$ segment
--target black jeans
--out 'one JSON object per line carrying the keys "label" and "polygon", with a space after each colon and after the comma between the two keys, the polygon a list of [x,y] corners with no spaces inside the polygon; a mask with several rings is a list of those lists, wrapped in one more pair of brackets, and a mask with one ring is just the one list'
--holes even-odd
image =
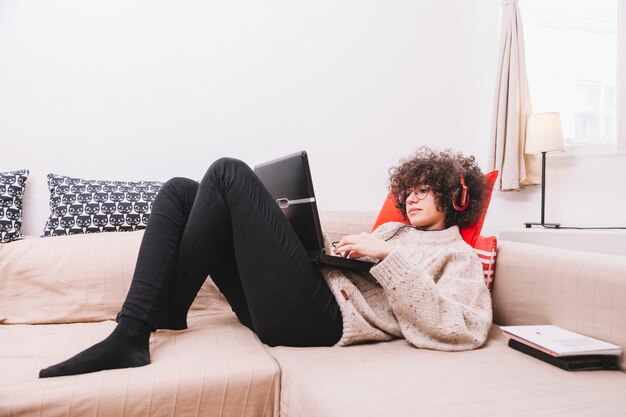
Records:
{"label": "black jeans", "polygon": [[131,287],[119,316],[127,315],[147,322],[155,328],[185,328],[187,312],[208,274],[226,298],[240,321],[256,333],[262,342],[271,345],[306,346],[331,346],[340,339],[342,332],[342,318],[337,302],[319,271],[310,261],[307,254],[285,216],[252,170],[244,162],[224,157],[211,165],[200,183],[186,178],[174,178],[165,183],[154,202],[148,225],[143,238]]}

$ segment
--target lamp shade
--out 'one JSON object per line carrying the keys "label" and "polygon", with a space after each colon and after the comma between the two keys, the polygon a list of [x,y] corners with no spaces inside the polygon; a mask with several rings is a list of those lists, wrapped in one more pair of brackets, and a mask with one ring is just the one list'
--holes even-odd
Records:
{"label": "lamp shade", "polygon": [[531,114],[528,121],[526,136],[525,153],[530,154],[535,154],[545,152],[562,152],[565,150],[561,122],[559,113],[555,112],[543,113]]}

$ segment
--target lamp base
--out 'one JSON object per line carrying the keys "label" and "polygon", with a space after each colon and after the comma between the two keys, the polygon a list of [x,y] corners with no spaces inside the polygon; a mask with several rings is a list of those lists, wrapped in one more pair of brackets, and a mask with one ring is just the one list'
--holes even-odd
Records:
{"label": "lamp base", "polygon": [[534,225],[541,226],[548,228],[560,229],[560,223],[543,223],[529,222],[525,222],[524,224],[526,228],[530,228]]}

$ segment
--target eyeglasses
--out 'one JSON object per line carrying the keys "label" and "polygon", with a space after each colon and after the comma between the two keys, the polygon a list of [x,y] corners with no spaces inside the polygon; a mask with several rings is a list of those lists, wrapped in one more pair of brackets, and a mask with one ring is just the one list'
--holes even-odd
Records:
{"label": "eyeglasses", "polygon": [[398,199],[401,204],[406,204],[406,201],[411,194],[413,193],[418,200],[424,200],[428,195],[430,191],[430,186],[421,186],[410,188],[404,191],[399,194]]}

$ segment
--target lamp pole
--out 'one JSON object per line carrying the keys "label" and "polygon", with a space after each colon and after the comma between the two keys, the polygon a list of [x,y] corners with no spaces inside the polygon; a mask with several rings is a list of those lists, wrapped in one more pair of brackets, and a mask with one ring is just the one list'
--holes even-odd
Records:
{"label": "lamp pole", "polygon": [[528,222],[524,223],[526,228],[530,228],[534,225],[538,225],[549,228],[560,228],[560,223],[545,223],[545,193],[546,171],[546,151],[542,151],[542,174],[541,203],[541,223],[532,222]]}
{"label": "lamp pole", "polygon": [[545,224],[545,189],[546,167],[546,155],[546,151],[542,152],[542,178],[541,201],[541,225]]}

